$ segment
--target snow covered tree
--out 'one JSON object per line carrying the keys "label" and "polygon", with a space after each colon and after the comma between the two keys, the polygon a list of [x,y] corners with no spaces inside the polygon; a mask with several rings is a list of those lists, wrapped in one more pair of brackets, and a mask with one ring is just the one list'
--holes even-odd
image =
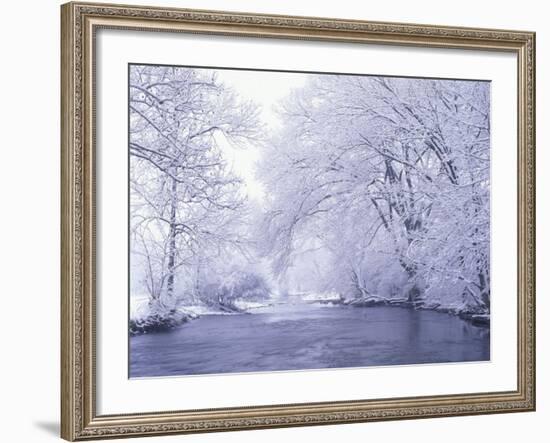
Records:
{"label": "snow covered tree", "polygon": [[240,225],[246,212],[246,201],[240,178],[233,173],[228,165],[224,149],[232,149],[231,145],[243,148],[258,135],[259,127],[256,108],[253,104],[240,101],[235,93],[218,81],[216,71],[163,66],[132,65],[130,71],[129,97],[130,127],[130,212],[132,256],[133,266],[140,269],[150,300],[151,308],[162,312],[174,308],[177,288],[192,292],[203,266],[227,250],[244,252],[248,241]]}
{"label": "snow covered tree", "polygon": [[484,82],[352,76],[322,76],[314,76],[305,88],[294,93],[282,107],[283,129],[272,141],[266,153],[262,174],[270,192],[270,209],[265,219],[266,253],[273,255],[276,272],[283,272],[292,263],[294,256],[315,238],[334,259],[333,272],[326,276],[328,284],[348,282],[358,297],[380,289],[372,285],[384,270],[392,270],[389,277],[401,284],[401,295],[412,302],[427,301],[437,304],[444,281],[444,297],[451,297],[454,303],[484,310],[489,308],[489,159],[490,149],[489,83]]}

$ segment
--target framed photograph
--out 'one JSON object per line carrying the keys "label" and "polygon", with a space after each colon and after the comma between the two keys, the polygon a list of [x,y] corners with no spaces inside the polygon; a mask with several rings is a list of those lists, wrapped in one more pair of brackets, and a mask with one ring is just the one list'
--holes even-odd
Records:
{"label": "framed photograph", "polygon": [[528,32],[83,3],[62,5],[62,309],[62,438],[74,440],[526,411],[535,409],[535,34]]}

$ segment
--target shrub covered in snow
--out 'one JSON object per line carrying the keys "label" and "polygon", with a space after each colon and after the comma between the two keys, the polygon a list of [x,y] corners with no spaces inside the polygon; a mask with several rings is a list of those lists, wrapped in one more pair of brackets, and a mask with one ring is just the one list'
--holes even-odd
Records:
{"label": "shrub covered in snow", "polygon": [[166,332],[185,323],[195,317],[179,309],[172,309],[162,313],[157,311],[143,317],[131,318],[129,322],[129,331],[131,335],[135,335],[156,332]]}
{"label": "shrub covered in snow", "polygon": [[183,307],[175,300],[161,302],[160,300],[150,300],[146,294],[133,296],[130,305],[129,334],[134,335],[156,332],[164,332],[170,330],[198,317],[197,314]]}
{"label": "shrub covered in snow", "polygon": [[265,301],[270,298],[271,292],[265,279],[259,274],[236,270],[216,282],[208,284],[201,292],[201,297],[207,304],[214,305],[219,305],[239,312],[242,308],[242,301],[255,302]]}

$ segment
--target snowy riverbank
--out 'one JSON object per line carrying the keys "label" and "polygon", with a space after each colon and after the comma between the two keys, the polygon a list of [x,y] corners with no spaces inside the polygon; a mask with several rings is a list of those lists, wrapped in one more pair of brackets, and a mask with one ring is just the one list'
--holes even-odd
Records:
{"label": "snowy riverbank", "polygon": [[446,313],[470,322],[475,325],[488,327],[490,323],[490,313],[482,306],[474,304],[466,299],[452,303],[445,303],[441,301],[430,300],[420,297],[413,301],[400,297],[388,298],[376,295],[367,295],[357,298],[344,298],[340,294],[331,292],[321,293],[293,293],[284,299],[271,299],[261,302],[245,300],[238,298],[234,299],[230,305],[220,304],[206,304],[202,303],[179,305],[171,309],[161,312],[151,312],[147,296],[136,297],[131,301],[129,329],[131,335],[168,331],[202,316],[247,314],[262,313],[275,309],[280,305],[307,305],[318,304],[328,306],[347,306],[359,308],[383,306],[390,307],[404,307],[416,310],[425,310]]}
{"label": "snowy riverbank", "polygon": [[421,297],[411,301],[406,298],[400,297],[387,298],[375,295],[368,295],[358,298],[343,300],[341,304],[356,307],[392,306],[407,307],[418,310],[426,310],[439,312],[457,316],[462,319],[469,321],[478,326],[490,326],[490,312],[483,306],[476,304],[465,298],[460,301],[456,301],[451,303],[445,303],[441,301],[431,300]]}
{"label": "snowy riverbank", "polygon": [[197,318],[208,315],[226,315],[245,314],[253,310],[271,306],[270,302],[259,302],[236,299],[230,305],[218,304],[212,304],[208,305],[203,303],[191,304],[178,304],[174,308],[156,312],[152,312],[147,296],[137,296],[132,299],[130,305],[129,331],[131,335],[135,335],[158,332],[168,331]]}

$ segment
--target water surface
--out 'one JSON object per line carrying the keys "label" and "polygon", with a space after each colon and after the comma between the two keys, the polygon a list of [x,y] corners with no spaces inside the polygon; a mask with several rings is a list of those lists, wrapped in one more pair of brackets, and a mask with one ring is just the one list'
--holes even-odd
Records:
{"label": "water surface", "polygon": [[130,338],[130,377],[139,377],[291,370],[475,361],[490,360],[489,328],[475,326],[454,316],[437,312],[395,307],[358,308],[343,306],[329,306],[306,304],[287,304],[262,310],[252,314],[228,315],[206,315],[169,332],[135,336]]}

